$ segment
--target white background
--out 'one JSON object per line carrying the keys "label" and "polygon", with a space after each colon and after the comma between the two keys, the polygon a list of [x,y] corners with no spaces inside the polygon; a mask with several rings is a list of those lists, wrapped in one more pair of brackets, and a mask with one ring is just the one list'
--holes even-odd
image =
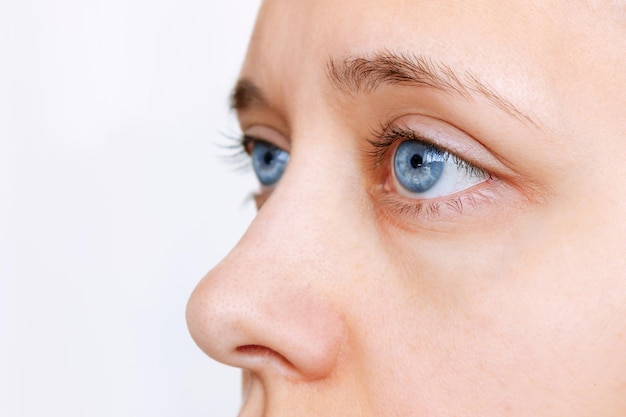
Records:
{"label": "white background", "polygon": [[240,175],[219,159],[224,141],[221,133],[236,133],[234,119],[228,110],[228,95],[244,55],[259,0],[0,0],[0,416],[235,416],[239,406],[239,371],[219,365],[202,354],[189,337],[183,316],[187,297],[199,279],[234,245],[253,216],[254,207],[244,199],[255,187],[252,174]]}

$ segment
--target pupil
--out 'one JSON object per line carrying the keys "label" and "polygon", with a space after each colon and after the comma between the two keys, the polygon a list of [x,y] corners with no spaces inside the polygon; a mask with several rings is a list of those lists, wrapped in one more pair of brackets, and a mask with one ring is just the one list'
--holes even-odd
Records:
{"label": "pupil", "polygon": [[269,151],[265,153],[263,157],[263,160],[266,165],[270,165],[274,158],[274,156],[272,152]]}
{"label": "pupil", "polygon": [[414,154],[411,158],[410,161],[411,167],[414,169],[420,168],[422,166],[423,162],[423,158],[418,154]]}

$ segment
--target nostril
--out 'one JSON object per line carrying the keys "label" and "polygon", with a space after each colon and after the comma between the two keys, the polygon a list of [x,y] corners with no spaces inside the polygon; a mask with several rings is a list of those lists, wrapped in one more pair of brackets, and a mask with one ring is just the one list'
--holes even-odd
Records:
{"label": "nostril", "polygon": [[237,352],[246,356],[257,360],[268,361],[273,361],[278,363],[291,371],[295,369],[295,367],[286,357],[272,349],[259,345],[244,345],[236,347]]}
{"label": "nostril", "polygon": [[237,352],[255,355],[268,355],[273,353],[276,354],[275,352],[270,349],[263,346],[257,345],[244,345],[236,348]]}

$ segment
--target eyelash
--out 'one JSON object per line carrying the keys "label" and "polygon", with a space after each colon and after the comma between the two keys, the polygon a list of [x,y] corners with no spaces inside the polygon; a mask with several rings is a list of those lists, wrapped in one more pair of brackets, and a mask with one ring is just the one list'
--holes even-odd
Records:
{"label": "eyelash", "polygon": [[[222,140],[215,145],[224,152],[218,157],[231,167],[235,172],[242,173],[249,173],[252,169],[252,165],[248,148],[251,143],[262,140],[248,135],[236,134],[231,134],[221,133]],[[259,201],[267,197],[265,191],[251,191],[244,196],[241,204],[255,203],[259,208]]]}
{"label": "eyelash", "polygon": [[[493,174],[467,161],[456,154],[410,128],[389,124],[381,124],[376,128],[372,128],[371,134],[373,138],[367,141],[373,148],[366,152],[366,159],[371,162],[372,169],[379,170],[383,166],[389,166],[390,152],[403,142],[409,140],[418,141],[428,145],[445,158],[446,162],[450,161],[466,171],[470,175],[478,175],[485,172],[488,176],[487,183],[494,180]],[[386,168],[377,188],[386,191],[381,199],[387,210],[402,216],[411,216],[417,220],[425,218],[431,220],[440,215],[442,211],[451,210],[458,214],[462,214],[465,208],[490,199],[483,187],[473,190],[463,191],[458,195],[451,197],[442,197],[442,199],[410,199],[389,194],[389,183],[392,168]]]}
{"label": "eyelash", "polygon": [[[412,199],[390,194],[387,185],[389,181],[390,169],[387,167],[378,186],[379,191],[384,188],[385,192],[379,198],[386,211],[401,216],[409,216],[417,220],[432,220],[447,210],[461,215],[466,207],[485,202],[491,200],[490,196],[480,187],[474,190],[464,191],[454,197],[442,197],[442,199]],[[470,175],[475,175],[486,172],[488,176],[487,183],[496,179],[489,172],[467,161],[456,154],[410,128],[383,124],[371,129],[371,139],[367,140],[371,148],[365,152],[366,159],[374,172],[380,171],[381,167],[389,165],[390,154],[395,147],[404,141],[413,140],[429,145],[446,158],[446,161],[451,161],[463,169]],[[238,171],[251,170],[250,149],[253,143],[265,140],[244,134],[237,136],[223,135],[230,142],[222,148],[229,150],[227,160]],[[267,198],[268,190],[262,190],[247,196],[246,200]]]}
{"label": "eyelash", "polygon": [[251,142],[259,140],[246,135],[238,135],[222,133],[223,143],[219,143],[215,146],[225,152],[219,157],[238,172],[248,172],[251,168],[250,155],[247,148]]}
{"label": "eyelash", "polygon": [[367,140],[373,148],[367,155],[373,160],[376,167],[380,167],[386,160],[388,154],[395,144],[399,144],[404,141],[411,140],[421,142],[433,148],[441,155],[446,157],[446,163],[450,160],[455,164],[466,170],[470,174],[479,172],[483,170],[466,161],[451,151],[441,146],[433,141],[411,129],[395,126],[382,125],[377,129],[372,129],[372,135],[374,139]]}

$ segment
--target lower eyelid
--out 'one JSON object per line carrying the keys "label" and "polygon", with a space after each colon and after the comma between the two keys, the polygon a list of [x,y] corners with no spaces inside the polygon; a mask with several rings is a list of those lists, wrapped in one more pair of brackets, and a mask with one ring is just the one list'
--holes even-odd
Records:
{"label": "lower eyelid", "polygon": [[260,191],[262,192],[254,193],[253,196],[253,200],[254,200],[257,211],[262,207],[269,197],[270,193],[271,192],[265,191]]}
{"label": "lower eyelid", "polygon": [[497,179],[490,178],[465,190],[450,196],[427,200],[415,200],[404,197],[389,189],[388,185],[381,187],[371,195],[376,199],[377,209],[385,219],[404,229],[422,229],[427,226],[443,223],[458,224],[477,213],[481,214],[480,210],[484,207],[493,207],[499,199],[499,194],[497,190],[501,185]]}

